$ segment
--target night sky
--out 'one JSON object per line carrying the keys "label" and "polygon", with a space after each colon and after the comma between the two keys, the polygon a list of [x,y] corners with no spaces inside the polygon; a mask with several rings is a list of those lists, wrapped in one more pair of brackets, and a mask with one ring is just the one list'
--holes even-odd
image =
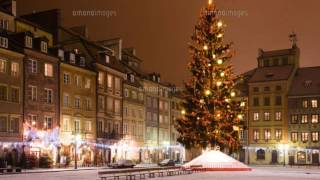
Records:
{"label": "night sky", "polygon": [[[187,70],[187,64],[190,60],[188,52],[187,44],[190,40],[190,36],[197,21],[201,7],[207,3],[207,0],[44,0],[17,0],[18,15],[55,8],[61,9],[63,25],[69,27],[86,24],[89,29],[89,37],[94,40],[110,39],[118,37],[122,38],[125,47],[135,47],[137,51],[137,56],[143,60],[143,68],[150,73],[155,71],[161,73],[163,81],[169,81],[181,86],[182,82],[189,79],[189,73]],[[223,20],[228,24],[225,36],[225,42],[233,41],[235,46],[236,54],[233,60],[236,75],[256,67],[256,59],[258,52],[258,48],[269,50],[283,48],[289,48],[291,45],[288,36],[292,31],[296,31],[298,38],[298,46],[301,50],[301,66],[320,66],[320,61],[317,54],[320,50],[320,35],[320,23],[319,19],[320,15],[320,1],[315,0],[216,0],[219,9],[224,10],[231,10],[242,13],[242,17],[230,16],[224,16]],[[81,16],[73,16],[73,12],[78,10],[93,10],[108,11],[113,14],[109,18],[104,16],[85,17]]]}

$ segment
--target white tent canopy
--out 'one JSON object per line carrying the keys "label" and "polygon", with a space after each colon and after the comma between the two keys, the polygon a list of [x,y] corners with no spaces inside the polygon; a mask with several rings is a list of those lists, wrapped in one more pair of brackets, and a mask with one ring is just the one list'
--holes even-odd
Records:
{"label": "white tent canopy", "polygon": [[191,161],[183,165],[184,168],[198,168],[210,171],[249,171],[252,169],[251,168],[235,159],[219,151],[214,150],[210,150],[205,152]]}

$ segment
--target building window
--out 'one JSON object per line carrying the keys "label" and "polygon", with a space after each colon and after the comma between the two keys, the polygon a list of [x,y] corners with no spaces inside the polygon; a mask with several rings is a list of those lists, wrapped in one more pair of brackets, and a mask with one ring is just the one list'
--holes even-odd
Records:
{"label": "building window", "polygon": [[115,112],[116,114],[120,114],[121,113],[120,102],[119,100],[115,100],[114,102],[115,106]]}
{"label": "building window", "polygon": [[308,108],[308,101],[307,100],[303,100],[302,103],[302,107],[304,108]]}
{"label": "building window", "polygon": [[44,66],[44,75],[47,77],[53,77],[53,65],[51,64],[45,63]]}
{"label": "building window", "polygon": [[48,48],[47,43],[48,42],[42,41],[41,42],[41,51],[45,53],[47,53]]}
{"label": "building window", "polygon": [[259,98],[258,97],[254,97],[253,102],[253,106],[259,106]]}
{"label": "building window", "polygon": [[77,75],[75,77],[75,83],[77,88],[81,88],[82,86],[82,80],[81,76]]}
{"label": "building window", "polygon": [[19,118],[15,117],[11,117],[10,119],[9,130],[11,133],[19,133]]}
{"label": "building window", "polygon": [[4,85],[0,85],[0,101],[7,101],[8,99],[8,90],[7,86]]}
{"label": "building window", "polygon": [[317,108],[318,106],[318,101],[314,99],[312,100],[311,101],[311,107],[313,108]]}
{"label": "building window", "polygon": [[239,138],[240,140],[244,140],[244,130],[242,128],[239,133]]}
{"label": "building window", "polygon": [[0,59],[0,71],[1,73],[5,73],[6,72],[6,68],[7,62],[6,60]]}
{"label": "building window", "polygon": [[19,63],[13,62],[11,64],[11,75],[15,77],[17,77],[19,74]]}
{"label": "building window", "polygon": [[1,37],[0,35],[0,47],[7,48],[8,48],[8,38],[4,37]]}
{"label": "building window", "polygon": [[68,94],[64,94],[63,99],[63,103],[64,107],[68,107],[70,103],[70,99]]}
{"label": "building window", "polygon": [[259,88],[258,87],[254,87],[253,90],[253,92],[259,92]]}
{"label": "building window", "polygon": [[105,100],[104,96],[99,95],[98,100],[98,106],[99,110],[104,111],[105,107]]}
{"label": "building window", "polygon": [[91,132],[92,130],[92,125],[91,121],[85,121],[85,132]]}
{"label": "building window", "polygon": [[98,85],[99,83],[100,87],[104,87],[103,86],[104,82],[103,84],[104,80],[104,73],[103,72],[99,72],[98,75]]}
{"label": "building window", "polygon": [[70,129],[70,119],[68,118],[63,118],[63,130],[65,131],[69,131]]}
{"label": "building window", "polygon": [[305,124],[308,123],[308,115],[301,115],[301,124]]}
{"label": "building window", "polygon": [[270,98],[269,97],[265,97],[264,100],[264,106],[270,106]]}
{"label": "building window", "polygon": [[103,124],[102,120],[99,120],[97,126],[98,135],[99,133],[100,135],[103,131]]}
{"label": "building window", "polygon": [[147,107],[152,107],[152,101],[151,97],[147,97]]}
{"label": "building window", "polygon": [[7,132],[7,122],[8,124],[7,120],[7,116],[0,116],[0,132]]}
{"label": "building window", "polygon": [[84,57],[80,57],[80,66],[84,67],[85,65],[85,58]]}
{"label": "building window", "polygon": [[113,112],[113,108],[114,104],[113,102],[113,98],[109,97],[107,99],[107,111],[109,112]]}
{"label": "building window", "polygon": [[52,104],[53,100],[53,90],[51,89],[47,89],[46,87],[45,92],[45,102],[48,104]]}
{"label": "building window", "polygon": [[85,78],[85,87],[86,89],[90,89],[91,85],[91,80],[87,78]]}
{"label": "building window", "polygon": [[33,73],[37,73],[37,61],[32,59],[30,60],[28,65],[30,66],[28,67],[30,72]]}
{"label": "building window", "polygon": [[92,102],[91,104],[91,99],[90,98],[86,98],[85,102],[85,106],[86,110],[91,110]]}
{"label": "building window", "polygon": [[105,59],[106,63],[109,63],[110,61],[110,59],[108,55],[105,55]]}
{"label": "building window", "polygon": [[115,77],[115,89],[116,91],[120,91],[121,89],[121,85],[120,78]]}
{"label": "building window", "polygon": [[152,120],[156,122],[158,121],[158,117],[157,113],[153,113],[153,115]]}
{"label": "building window", "polygon": [[253,119],[254,121],[258,121],[259,119],[259,112],[254,112],[253,115]]}
{"label": "building window", "polygon": [[139,93],[139,100],[142,101],[144,100],[143,94],[141,93]]}
{"label": "building window", "polygon": [[124,123],[123,126],[123,134],[127,135],[128,133],[128,123]]}
{"label": "building window", "polygon": [[270,112],[264,112],[264,119],[265,121],[269,121],[270,119]]}
{"label": "building window", "polygon": [[5,19],[1,19],[0,24],[0,28],[4,30],[8,30],[9,28],[9,20]]}
{"label": "building window", "polygon": [[36,126],[37,120],[38,119],[36,115],[29,114],[31,115],[27,116],[29,117],[29,120],[32,126]]}
{"label": "building window", "polygon": [[275,105],[279,106],[282,105],[282,97],[280,96],[276,96],[275,101]]}
{"label": "building window", "polygon": [[20,97],[19,88],[11,88],[11,101],[17,103],[19,103]]}
{"label": "building window", "polygon": [[291,115],[291,124],[297,124],[298,122],[298,115]]}
{"label": "building window", "polygon": [[33,38],[29,36],[25,36],[25,46],[29,48],[32,48],[33,46]]}
{"label": "building window", "polygon": [[125,89],[124,91],[124,95],[125,97],[129,97],[129,93],[128,89]]}
{"label": "building window", "polygon": [[147,112],[147,118],[146,116],[147,121],[152,121],[151,112]]}
{"label": "building window", "polygon": [[301,135],[301,140],[304,144],[305,143],[308,141],[308,133],[306,132],[302,132]]}
{"label": "building window", "polygon": [[282,138],[282,130],[280,129],[276,129],[275,132],[275,139],[277,140],[281,140]]}
{"label": "building window", "polygon": [[64,50],[60,49],[58,51],[58,57],[62,60],[64,60]]}
{"label": "building window", "polygon": [[264,87],[264,91],[267,92],[271,91],[270,90],[270,88],[271,87],[268,86]]}
{"label": "building window", "polygon": [[51,116],[45,116],[44,121],[44,129],[48,130],[46,129],[52,129],[52,123],[53,121]]}
{"label": "building window", "polygon": [[156,108],[158,107],[158,101],[155,97],[153,100],[153,107]]}
{"label": "building window", "polygon": [[260,139],[259,130],[254,130],[253,133],[253,139],[256,141]]}
{"label": "building window", "polygon": [[311,122],[314,123],[318,123],[319,121],[319,115],[312,114],[314,115],[310,116],[312,117]]}
{"label": "building window", "polygon": [[81,102],[80,97],[75,97],[75,108],[80,109],[80,106]]}
{"label": "building window", "polygon": [[276,86],[276,91],[281,91],[282,89],[283,88],[279,85]]}
{"label": "building window", "polygon": [[280,121],[282,119],[282,115],[281,112],[276,112],[275,115],[275,119],[276,121]]}
{"label": "building window", "polygon": [[271,133],[270,129],[265,129],[264,132],[264,139],[266,140],[270,140],[271,138]]}
{"label": "building window", "polygon": [[76,60],[75,62],[75,54],[74,53],[70,53],[69,58],[70,58],[70,62],[71,64],[75,64]]}
{"label": "building window", "polygon": [[64,73],[64,84],[66,85],[70,84],[71,80],[70,82],[70,74],[66,73]]}
{"label": "building window", "polygon": [[257,149],[257,160],[265,160],[265,151],[263,149],[259,149],[258,151]]}
{"label": "building window", "polygon": [[74,124],[75,132],[78,133],[80,132],[80,120],[78,119],[77,118],[74,122]]}
{"label": "building window", "polygon": [[112,88],[113,86],[113,76],[109,74],[107,76],[107,86],[108,88]]}
{"label": "building window", "polygon": [[296,132],[291,132],[291,141],[293,142],[297,142],[298,140],[298,133]]}
{"label": "building window", "polygon": [[123,109],[123,113],[126,118],[128,116],[129,110],[127,106],[126,105]]}
{"label": "building window", "polygon": [[28,93],[29,100],[33,101],[37,101],[37,87],[35,86],[29,85],[29,92],[28,90],[29,95]]}
{"label": "building window", "polygon": [[136,91],[132,91],[132,97],[133,99],[137,99],[137,92]]}
{"label": "building window", "polygon": [[319,140],[319,132],[313,132],[311,133],[312,137],[311,137],[313,142],[318,142]]}

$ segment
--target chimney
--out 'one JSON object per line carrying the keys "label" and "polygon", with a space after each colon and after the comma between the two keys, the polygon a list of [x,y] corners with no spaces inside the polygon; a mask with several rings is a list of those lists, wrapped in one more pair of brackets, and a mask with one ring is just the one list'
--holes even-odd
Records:
{"label": "chimney", "polygon": [[14,14],[12,15],[16,17],[16,0],[12,0],[11,3],[11,13]]}

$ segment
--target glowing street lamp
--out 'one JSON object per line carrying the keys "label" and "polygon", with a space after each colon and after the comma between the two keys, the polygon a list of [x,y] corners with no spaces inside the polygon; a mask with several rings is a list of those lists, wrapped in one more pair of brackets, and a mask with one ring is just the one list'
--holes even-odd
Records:
{"label": "glowing street lamp", "polygon": [[279,148],[283,153],[283,166],[285,166],[285,156],[286,152],[289,148],[289,145],[287,144],[279,144],[278,146],[278,150]]}

